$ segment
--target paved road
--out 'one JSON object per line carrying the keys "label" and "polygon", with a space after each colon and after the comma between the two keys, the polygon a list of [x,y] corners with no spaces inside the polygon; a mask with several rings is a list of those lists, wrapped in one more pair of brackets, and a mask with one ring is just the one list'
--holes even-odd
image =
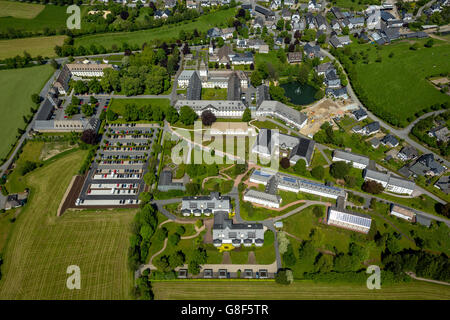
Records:
{"label": "paved road", "polygon": [[420,7],[415,17],[416,19],[420,17],[422,14],[423,10],[425,10],[425,9],[430,7],[435,1],[436,3],[436,0],[433,0]]}
{"label": "paved road", "polygon": [[[360,106],[367,112],[368,116],[380,123],[380,126],[391,132],[393,134],[404,140],[409,144],[424,153],[432,153],[436,160],[442,159],[448,169],[450,166],[450,162],[443,158],[439,155],[428,149],[415,141],[408,136],[409,132],[404,129],[398,129],[394,128],[388,124],[368,110],[360,101],[354,91],[350,83],[350,78],[347,87],[347,91],[352,100]],[[345,70],[338,60],[332,55],[327,51],[321,48],[321,52],[332,60],[336,60],[337,62],[342,68],[345,73]]]}

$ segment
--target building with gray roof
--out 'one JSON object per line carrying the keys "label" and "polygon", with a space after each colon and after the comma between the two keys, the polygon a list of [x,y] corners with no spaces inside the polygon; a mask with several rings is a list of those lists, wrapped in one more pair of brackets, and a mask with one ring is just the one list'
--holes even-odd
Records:
{"label": "building with gray roof", "polygon": [[371,217],[367,215],[353,212],[343,209],[339,209],[336,207],[329,207],[327,215],[327,224],[331,225],[367,234],[370,230],[371,226]]}
{"label": "building with gray roof", "polygon": [[341,150],[334,150],[333,152],[333,156],[332,160],[333,162],[338,161],[343,161],[347,163],[351,163],[353,167],[360,169],[364,169],[368,166],[370,161],[368,157]]}
{"label": "building with gray roof", "polygon": [[232,209],[231,205],[231,201],[230,197],[226,196],[222,196],[217,192],[211,192],[210,196],[196,196],[184,197],[182,200],[181,213],[185,216],[190,216],[192,215],[199,216],[203,215],[208,216],[217,212],[225,212],[226,214],[230,213]]}
{"label": "building with gray roof", "polygon": [[246,107],[242,101],[218,100],[178,100],[175,104],[175,108],[179,111],[182,106],[188,106],[194,110],[199,116],[205,111],[208,110],[212,112],[216,117],[231,118],[235,118],[242,117],[244,111]]}
{"label": "building with gray roof", "polygon": [[243,245],[247,247],[254,245],[259,247],[263,245],[264,241],[264,228],[262,224],[258,223],[233,223],[226,212],[219,212],[214,215],[214,221],[212,230],[214,246],[219,247],[224,244],[228,244],[234,247],[239,247]]}
{"label": "building with gray roof", "polygon": [[200,100],[201,98],[202,87],[202,83],[199,76],[197,72],[194,72],[189,80],[189,83],[187,89],[186,99],[191,100]]}
{"label": "building with gray roof", "polygon": [[161,173],[158,185],[158,187],[157,187],[159,191],[166,192],[170,190],[178,190],[185,191],[185,186],[180,182],[173,182],[172,179],[172,172],[169,170],[163,170]]}
{"label": "building with gray roof", "polygon": [[407,180],[394,176],[389,173],[385,173],[370,169],[366,168],[363,172],[363,176],[365,181],[370,180],[380,183],[385,189],[387,191],[395,193],[411,195],[415,188],[415,184],[413,181]]}
{"label": "building with gray roof", "polygon": [[296,128],[301,129],[307,122],[307,117],[305,114],[287,106],[279,101],[266,100],[261,103],[256,111],[256,116],[272,116],[280,119],[291,125],[295,126]]}
{"label": "building with gray roof", "polygon": [[259,190],[248,189],[244,194],[243,199],[244,201],[248,201],[254,203],[255,203],[271,208],[279,208],[282,200],[280,196],[278,195],[266,192],[258,191]]}
{"label": "building with gray roof", "polygon": [[403,147],[397,154],[397,157],[402,160],[405,161],[414,159],[418,157],[419,156],[419,152],[416,149],[416,148],[409,146],[405,146],[407,147]]}
{"label": "building with gray roof", "polygon": [[390,134],[388,134],[384,136],[380,141],[384,146],[394,147],[398,146],[399,142],[396,137]]}

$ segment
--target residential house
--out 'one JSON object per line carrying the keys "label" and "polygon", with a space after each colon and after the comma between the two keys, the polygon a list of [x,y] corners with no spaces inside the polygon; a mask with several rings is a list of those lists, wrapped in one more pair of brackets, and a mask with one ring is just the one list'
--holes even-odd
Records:
{"label": "residential house", "polygon": [[304,47],[304,51],[307,57],[311,59],[313,59],[316,57],[322,57],[321,53],[320,52],[320,46],[318,45],[312,45],[309,43],[307,43]]}
{"label": "residential house", "polygon": [[353,117],[354,117],[357,122],[361,121],[367,118],[367,112],[361,107],[357,109],[352,111],[351,113]]}
{"label": "residential house", "polygon": [[275,13],[272,11],[264,7],[257,5],[255,5],[255,11],[265,16],[266,20],[274,20],[275,18]]}
{"label": "residential house", "polygon": [[398,146],[399,142],[394,136],[390,134],[386,134],[380,141],[382,145],[383,144],[385,146],[394,147]]}
{"label": "residential house", "polygon": [[398,152],[397,157],[402,160],[405,161],[412,160],[418,157],[418,152],[414,147],[410,146],[405,146]]}
{"label": "residential house", "polygon": [[335,97],[333,98],[339,99],[343,99],[345,100],[349,98],[348,94],[347,89],[346,87],[343,87],[339,88],[326,88],[325,90],[325,94],[328,96]]}
{"label": "residential house", "polygon": [[290,10],[286,8],[283,8],[281,12],[281,17],[286,21],[290,21],[292,17],[292,14]]}
{"label": "residential house", "polygon": [[362,133],[365,135],[370,135],[376,133],[380,130],[380,125],[378,121],[374,121],[376,122],[372,122],[363,127],[362,128]]}
{"label": "residential house", "polygon": [[288,52],[288,54],[287,59],[290,64],[297,63],[303,62],[302,61],[302,52]]}
{"label": "residential house", "polygon": [[450,132],[447,127],[446,125],[440,125],[440,126],[433,128],[429,131],[428,130],[428,134],[430,137],[434,137],[438,140],[437,141],[447,142],[449,139]]}
{"label": "residential house", "polygon": [[444,175],[439,178],[439,179],[434,185],[435,187],[439,189],[443,192],[448,195],[450,192],[450,176],[444,176]]}
{"label": "residential house", "polygon": [[330,23],[330,25],[332,29],[332,30],[337,31],[341,30],[341,27],[338,21],[339,20],[333,19]]}
{"label": "residential house", "polygon": [[439,175],[445,172],[446,168],[444,167],[438,162],[434,159],[434,155],[430,153],[431,154],[424,154],[417,159],[417,160],[409,169],[414,175],[419,176],[429,175],[432,176]]}
{"label": "residential house", "polygon": [[315,17],[315,23],[317,30],[321,30],[326,31],[327,29],[327,22],[324,16],[323,16],[319,14],[316,16]]}
{"label": "residential house", "polygon": [[341,86],[341,83],[340,78],[337,74],[335,69],[330,69],[325,73],[325,77],[324,82],[328,88],[337,88]]}

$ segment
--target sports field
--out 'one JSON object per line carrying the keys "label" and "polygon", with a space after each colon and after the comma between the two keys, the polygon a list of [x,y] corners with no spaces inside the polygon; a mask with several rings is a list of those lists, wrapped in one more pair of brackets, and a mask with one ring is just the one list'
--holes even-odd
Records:
{"label": "sports field", "polygon": [[[16,224],[4,251],[4,264],[2,268],[3,277],[0,283],[0,299],[129,299],[134,277],[127,267],[127,253],[130,225],[136,210],[130,210],[69,212],[60,217],[56,217],[56,211],[73,175],[77,172],[80,164],[86,155],[86,151],[78,151],[67,154],[27,175],[27,183],[31,188],[31,196],[27,205],[17,219]],[[81,275],[81,290],[68,290],[65,283],[69,275],[65,273],[69,265],[76,265],[80,267]]]}
{"label": "sports field", "polygon": [[317,299],[338,300],[351,299],[360,300],[369,299],[380,300],[421,299],[450,299],[450,287],[446,286],[417,281],[409,283],[382,286],[380,290],[368,290],[365,285],[335,284],[315,283],[307,281],[295,282],[288,286],[278,284],[273,281],[202,281],[188,280],[180,281],[151,282],[157,300],[184,300],[188,299],[197,300],[205,299],[212,300],[262,300],[266,299],[283,300],[300,300],[304,299],[313,300]]}
{"label": "sports field", "polygon": [[40,92],[45,83],[54,71],[50,65],[39,66],[19,69],[0,70],[0,110],[2,115],[0,118],[0,136],[2,137],[0,145],[0,158],[4,158],[9,152],[12,144],[16,142],[17,128],[24,128],[25,124],[22,117],[31,115],[30,108],[35,106],[31,100],[31,94]]}
{"label": "sports field", "polygon": [[[450,58],[449,54],[450,43],[434,39],[435,45],[431,48],[425,48],[423,45],[427,40],[405,41],[383,46],[381,50],[376,50],[374,46],[366,44],[352,47],[352,52],[368,52],[370,64],[365,64],[361,60],[355,65],[358,78],[364,91],[376,109],[387,114],[399,120],[402,127],[408,124],[407,118],[419,111],[436,103],[442,103],[450,100],[448,95],[443,94],[432,86],[426,78],[428,76],[450,72]],[[414,51],[409,49],[413,42],[420,43],[419,49]],[[378,56],[383,60],[379,63],[375,62]],[[392,52],[393,56],[389,57]]]}
{"label": "sports field", "polygon": [[[44,5],[36,4],[27,4],[18,2],[6,1],[0,1],[0,17],[9,17],[25,19],[31,19],[37,16],[45,7]],[[2,25],[3,20],[0,19],[0,25]]]}
{"label": "sports field", "polygon": [[210,14],[200,16],[196,21],[169,25],[158,28],[133,32],[110,33],[79,37],[75,39],[75,46],[77,47],[81,45],[88,47],[92,44],[101,45],[108,49],[114,44],[119,46],[125,42],[131,45],[141,45],[145,42],[150,43],[157,39],[166,41],[170,39],[175,39],[178,37],[180,30],[191,31],[195,29],[199,31],[205,31],[213,26],[227,21],[229,17],[235,16],[236,8],[230,8],[230,9],[218,11]]}

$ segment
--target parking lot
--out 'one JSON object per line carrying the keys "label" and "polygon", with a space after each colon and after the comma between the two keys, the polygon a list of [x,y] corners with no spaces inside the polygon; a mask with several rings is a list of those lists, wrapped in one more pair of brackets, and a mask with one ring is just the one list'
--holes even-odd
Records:
{"label": "parking lot", "polygon": [[78,206],[115,206],[139,204],[139,194],[144,191],[145,185],[142,177],[147,173],[148,161],[154,143],[157,143],[160,129],[158,125],[154,124],[113,124],[105,126],[105,131],[102,137],[101,143],[82,188],[79,196],[75,203]]}

